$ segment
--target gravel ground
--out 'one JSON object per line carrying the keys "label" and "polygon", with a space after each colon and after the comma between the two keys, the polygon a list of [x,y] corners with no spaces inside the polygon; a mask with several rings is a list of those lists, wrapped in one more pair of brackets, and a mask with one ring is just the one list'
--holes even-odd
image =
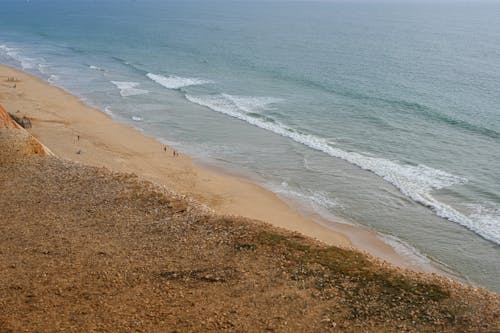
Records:
{"label": "gravel ground", "polygon": [[0,332],[328,332],[500,332],[500,296],[481,289],[465,286],[441,277],[397,270],[357,252],[323,245],[296,234],[237,217],[217,216],[204,206],[129,174],[116,173],[38,154],[31,147],[27,133],[12,129],[0,129]]}

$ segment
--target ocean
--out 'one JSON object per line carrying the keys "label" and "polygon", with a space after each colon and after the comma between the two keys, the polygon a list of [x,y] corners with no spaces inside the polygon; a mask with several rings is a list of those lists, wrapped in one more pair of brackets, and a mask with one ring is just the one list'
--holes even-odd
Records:
{"label": "ocean", "polygon": [[0,62],[29,72],[80,97],[86,103],[194,157],[199,163],[213,165],[252,179],[308,212],[314,212],[326,218],[371,228],[411,261],[436,262],[473,284],[500,292],[500,69],[500,3],[426,3],[239,1],[121,1],[3,0],[0,15]]}

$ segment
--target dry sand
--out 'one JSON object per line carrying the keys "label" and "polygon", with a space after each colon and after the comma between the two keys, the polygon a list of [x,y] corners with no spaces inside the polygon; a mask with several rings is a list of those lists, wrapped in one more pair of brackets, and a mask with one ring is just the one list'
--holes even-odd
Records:
{"label": "dry sand", "polygon": [[[411,266],[389,246],[379,239],[376,233],[370,230],[340,223],[328,222],[336,231],[321,225],[318,216],[304,217],[288,205],[275,194],[252,182],[247,180],[217,173],[194,164],[190,158],[183,154],[174,158],[170,147],[164,152],[164,145],[131,127],[114,121],[104,113],[87,106],[76,97],[33,76],[5,66],[0,66],[0,103],[10,112],[20,116],[25,115],[31,118],[33,126],[29,131],[59,157],[93,166],[102,166],[114,171],[132,172],[155,183],[164,185],[178,193],[185,194],[208,206],[220,214],[240,216],[267,222],[275,226],[298,232],[331,245],[348,247],[353,246],[399,266],[425,272],[440,272],[437,268],[431,265],[421,266]],[[8,77],[14,77],[16,82],[8,81]]]}

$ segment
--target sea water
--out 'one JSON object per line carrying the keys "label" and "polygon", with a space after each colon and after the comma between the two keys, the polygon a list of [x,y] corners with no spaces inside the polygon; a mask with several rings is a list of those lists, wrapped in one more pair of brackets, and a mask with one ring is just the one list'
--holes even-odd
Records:
{"label": "sea water", "polygon": [[431,260],[439,262],[471,282],[500,292],[500,105],[500,3],[391,3],[371,2],[201,1],[35,0],[29,1],[3,0],[0,12],[0,62],[27,71],[82,98],[85,102],[195,157],[199,161],[246,174],[280,195],[329,218],[370,227],[410,260]]}

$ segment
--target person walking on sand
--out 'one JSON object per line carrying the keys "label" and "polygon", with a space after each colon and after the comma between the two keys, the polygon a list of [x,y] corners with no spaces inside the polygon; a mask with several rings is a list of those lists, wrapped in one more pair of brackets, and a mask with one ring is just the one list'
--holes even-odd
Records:
{"label": "person walking on sand", "polygon": [[167,150],[166,146],[162,147],[164,148],[164,152],[168,151]]}

